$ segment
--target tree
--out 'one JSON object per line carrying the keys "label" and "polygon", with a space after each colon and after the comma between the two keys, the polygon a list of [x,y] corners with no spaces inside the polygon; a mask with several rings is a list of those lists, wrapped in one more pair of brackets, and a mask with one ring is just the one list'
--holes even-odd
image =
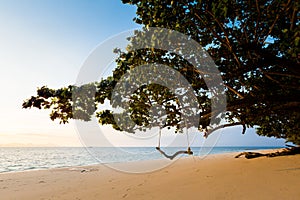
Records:
{"label": "tree", "polygon": [[[113,75],[97,83],[93,83],[83,86],[70,86],[56,90],[45,87],[38,89],[38,94],[25,101],[22,107],[27,108],[34,107],[48,109],[52,108],[51,120],[58,118],[64,123],[73,118],[88,120],[96,112],[100,124],[111,124],[116,130],[122,130],[114,118],[112,110],[97,110],[98,106],[107,100],[111,100],[112,91],[122,76],[131,69],[144,63],[159,63],[167,65],[181,73],[189,82],[195,92],[201,114],[200,120],[197,124],[198,129],[208,134],[220,128],[239,125],[243,125],[243,132],[249,127],[256,127],[258,135],[272,136],[285,139],[296,144],[300,144],[299,126],[300,116],[300,65],[300,51],[299,47],[300,37],[300,24],[299,2],[291,0],[284,1],[278,0],[245,1],[241,0],[198,1],[190,0],[175,1],[171,0],[123,0],[123,3],[134,4],[137,8],[135,22],[143,25],[145,30],[149,27],[159,27],[175,30],[189,36],[203,46],[213,59],[221,74],[227,98],[227,112],[221,114],[226,120],[226,125],[211,127],[210,122],[212,116],[211,101],[211,95],[200,72],[196,70],[184,59],[172,53],[155,49],[144,49],[137,51],[130,51],[130,46],[137,42],[141,42],[142,31],[137,31],[135,36],[129,39],[131,43],[126,52],[115,50],[119,55]],[[166,121],[163,127],[176,127],[179,132],[184,126],[189,127],[194,125],[191,118],[190,125],[183,125],[183,120],[181,116],[181,106],[178,102],[176,96],[165,87],[157,84],[151,84],[137,89],[134,94],[128,97],[130,104],[130,116],[136,124],[146,126],[153,122],[149,114],[149,109],[156,105],[162,106],[166,113]],[[84,87],[95,88],[96,92],[91,109],[87,105],[87,100],[72,101],[72,93]],[[158,117],[155,121],[159,121]]]}

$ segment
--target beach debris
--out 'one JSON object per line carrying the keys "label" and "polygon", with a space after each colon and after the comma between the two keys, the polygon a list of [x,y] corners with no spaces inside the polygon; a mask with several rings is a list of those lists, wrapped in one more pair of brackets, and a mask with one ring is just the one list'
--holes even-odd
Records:
{"label": "beach debris", "polygon": [[245,156],[245,158],[250,159],[264,156],[269,157],[283,156],[290,155],[300,154],[300,147],[290,146],[288,147],[290,148],[286,148],[280,151],[278,151],[271,153],[264,153],[266,154],[255,152],[243,152],[234,157],[237,158],[238,158],[242,156]]}
{"label": "beach debris", "polygon": [[98,171],[98,169],[92,168],[89,169],[85,168],[71,168],[68,170],[73,171],[80,171],[82,173],[94,171]]}
{"label": "beach debris", "polygon": [[265,156],[265,154],[254,152],[243,152],[234,157],[237,158],[238,158],[244,155],[245,157],[245,158],[249,159],[258,157]]}

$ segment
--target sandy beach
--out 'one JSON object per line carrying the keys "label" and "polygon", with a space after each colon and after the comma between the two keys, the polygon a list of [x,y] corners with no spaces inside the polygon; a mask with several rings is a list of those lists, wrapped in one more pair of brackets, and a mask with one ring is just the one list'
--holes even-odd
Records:
{"label": "sandy beach", "polygon": [[[174,200],[189,199],[265,199],[295,199],[299,199],[300,193],[300,155],[276,157],[272,158],[262,157],[249,160],[242,158],[233,158],[238,153],[229,153],[231,154],[211,155],[203,159],[196,157],[182,158],[168,166],[154,172],[137,174],[127,173],[118,171],[103,165],[31,171],[0,174],[0,200],[12,199],[21,200],[50,199],[70,199],[74,200],[85,199],[89,200],[114,199],[170,199]],[[133,165],[136,167],[142,167],[149,164],[155,165],[162,161],[152,161],[116,164],[114,165]]]}

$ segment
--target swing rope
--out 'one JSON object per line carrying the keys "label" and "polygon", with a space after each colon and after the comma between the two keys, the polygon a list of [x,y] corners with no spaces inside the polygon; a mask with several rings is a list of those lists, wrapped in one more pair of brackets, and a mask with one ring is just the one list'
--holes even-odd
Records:
{"label": "swing rope", "polygon": [[186,131],[187,145],[188,149],[187,147],[187,154],[191,155],[194,153],[191,151],[189,139],[188,130],[186,119],[185,118]]}
{"label": "swing rope", "polygon": [[191,150],[189,142],[188,129],[186,129],[186,133],[187,143],[187,148],[188,146],[187,150],[188,154],[192,154],[193,152]]}
{"label": "swing rope", "polygon": [[159,129],[159,135],[158,146],[156,148],[159,152],[167,158],[171,159],[170,160],[174,159],[177,155],[182,154],[194,155],[193,154],[193,152],[192,152],[190,147],[189,140],[188,132],[186,132],[187,136],[187,141],[188,147],[186,151],[178,151],[173,154],[174,155],[169,155],[164,152],[164,151],[160,149],[161,131],[161,126]]}
{"label": "swing rope", "polygon": [[160,149],[160,145],[161,135],[161,126],[159,129],[159,134],[158,147],[156,147],[156,149]]}

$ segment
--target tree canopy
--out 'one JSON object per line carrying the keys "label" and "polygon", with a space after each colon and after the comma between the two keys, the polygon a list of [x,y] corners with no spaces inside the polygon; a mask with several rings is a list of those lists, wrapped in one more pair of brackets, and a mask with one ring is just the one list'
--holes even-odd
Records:
{"label": "tree canopy", "polygon": [[[169,0],[123,0],[123,3],[131,4],[137,7],[135,22],[142,25],[145,29],[135,32],[135,36],[129,38],[130,43],[125,53],[117,48],[114,52],[120,55],[116,61],[117,65],[113,71],[112,75],[98,82],[88,84],[81,86],[70,86],[59,89],[51,89],[45,86],[38,89],[37,96],[32,96],[23,103],[24,108],[34,107],[52,110],[50,116],[51,120],[58,119],[64,124],[70,119],[90,120],[92,115],[96,115],[100,124],[111,124],[116,130],[124,130],[119,125],[127,122],[117,122],[112,109],[101,110],[99,106],[109,100],[113,108],[115,100],[111,101],[113,90],[123,75],[137,66],[149,63],[160,63],[168,66],[182,74],[193,88],[198,104],[199,121],[195,124],[192,119],[186,118],[185,123],[181,113],[183,105],[178,102],[178,98],[167,87],[157,84],[145,85],[139,88],[130,96],[126,97],[130,105],[128,115],[140,127],[158,123],[161,119],[151,116],[151,108],[157,106],[163,108],[156,112],[159,116],[166,115],[163,127],[174,127],[180,132],[183,126],[190,127],[195,126],[206,135],[220,128],[239,125],[243,125],[243,132],[249,127],[255,127],[257,134],[272,137],[283,138],[296,144],[300,144],[299,124],[300,118],[300,65],[300,30],[299,25],[300,21],[299,2],[291,0],[261,0],[252,1],[238,0],[200,1],[188,0],[177,1]],[[212,117],[211,96],[202,74],[198,71],[185,59],[173,53],[158,49],[149,48],[132,51],[130,47],[141,40],[143,32],[150,27],[157,27],[175,30],[188,36],[205,48],[214,61],[220,72],[227,99],[226,113],[221,113],[226,123],[220,126],[212,127],[210,123]],[[80,94],[81,98],[74,100],[71,96],[77,91],[86,91]],[[91,91],[95,91],[95,96],[90,96]]]}

